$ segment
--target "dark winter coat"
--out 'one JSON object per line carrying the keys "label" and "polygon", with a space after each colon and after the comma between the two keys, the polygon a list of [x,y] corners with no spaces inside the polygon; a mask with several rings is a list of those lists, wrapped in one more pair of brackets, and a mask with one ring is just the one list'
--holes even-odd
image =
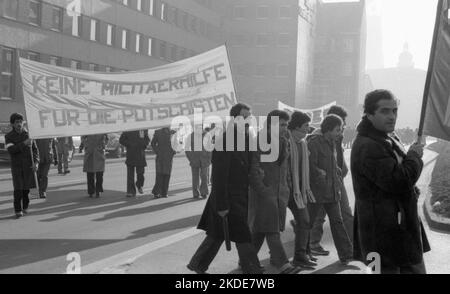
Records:
{"label": "dark winter coat", "polygon": [[429,251],[430,247],[421,221],[418,215],[417,204],[419,193],[415,185],[419,178],[424,164],[417,154],[411,151],[406,153],[398,139],[376,130],[368,119],[364,118],[358,127],[358,135],[353,145],[351,157],[351,169],[356,200],[355,207],[354,236],[354,252],[355,258],[367,264],[367,255],[372,252],[380,253],[382,265],[387,267],[415,265],[423,261],[423,252]]}
{"label": "dark winter coat", "polygon": [[58,155],[57,148],[57,143],[56,139],[38,139],[37,141],[36,139],[36,144],[39,151],[40,161],[41,164],[49,164],[57,162]]}
{"label": "dark winter coat", "polygon": [[[213,153],[208,151],[204,148],[203,141],[207,133],[205,132],[201,134],[198,134],[194,132],[190,135],[189,135],[187,140],[186,141],[186,148],[185,152],[186,156],[188,159],[191,167],[197,168],[204,167],[202,168],[207,167],[211,165],[211,160],[212,154]],[[202,150],[200,151],[194,151],[195,149],[195,143],[194,138],[195,134],[199,136],[198,140],[200,140],[202,145],[201,144]]]}
{"label": "dark winter coat", "polygon": [[[146,167],[147,165],[145,151],[150,142],[150,139],[148,135],[148,131],[146,129],[145,131],[140,131],[124,132],[120,137],[119,141],[121,145],[125,146],[127,150],[126,155],[126,165],[131,166],[142,167]],[[141,138],[141,132],[143,136]]]}
{"label": "dark winter coat", "polygon": [[24,130],[20,134],[13,130],[5,135],[5,145],[11,157],[11,168],[14,190],[28,190],[36,188],[35,175],[33,169],[33,162],[36,167],[39,163],[39,151],[34,140],[31,147],[25,145],[23,142],[29,138],[28,132]]}
{"label": "dark winter coat", "polygon": [[284,137],[280,137],[280,157],[278,161],[272,162],[261,162],[261,152],[255,152],[253,156],[250,177],[251,184],[249,202],[249,222],[252,232],[271,233],[278,233],[285,230],[286,216],[286,212],[289,200],[291,190],[290,167],[290,160],[289,141]]}
{"label": "dark winter coat", "polygon": [[105,134],[101,134],[99,135],[95,135],[83,136],[80,148],[85,150],[84,159],[83,172],[89,173],[104,172],[105,170],[105,150],[108,140],[108,136]]}
{"label": "dark winter coat", "polygon": [[[310,165],[310,186],[317,203],[334,203],[340,201],[341,197],[342,176],[342,172],[337,163],[337,153],[335,143],[325,138],[324,134],[317,133],[307,137],[308,149],[310,153],[309,161]],[[320,171],[324,171],[326,175],[324,176]]]}
{"label": "dark winter coat", "polygon": [[[218,215],[218,211],[222,211],[229,210],[228,220],[229,224],[230,240],[237,243],[251,243],[251,235],[248,223],[248,202],[249,176],[252,157],[252,153],[247,151],[235,151],[231,152],[219,151],[214,150],[212,156],[212,191],[202,215],[198,228],[202,230],[206,231],[207,235],[219,240],[224,238],[222,223],[222,218]],[[224,133],[222,142],[217,142],[217,144],[223,144],[225,150],[226,142]]]}
{"label": "dark winter coat", "polygon": [[156,163],[156,173],[167,175],[171,175],[172,168],[173,158],[176,153],[172,147],[171,140],[171,136],[175,133],[168,128],[156,130],[152,139],[151,144],[152,148],[156,154],[155,165]]}

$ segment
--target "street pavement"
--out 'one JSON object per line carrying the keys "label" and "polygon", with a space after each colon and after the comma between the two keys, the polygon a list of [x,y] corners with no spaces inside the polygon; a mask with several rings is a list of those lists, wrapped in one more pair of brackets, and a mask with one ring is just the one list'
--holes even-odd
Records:
{"label": "street pavement", "polygon": [[[203,232],[195,229],[205,204],[205,200],[194,200],[190,189],[191,177],[189,165],[185,157],[175,157],[170,187],[169,199],[153,199],[150,194],[154,179],[154,157],[149,156],[144,195],[131,199],[125,197],[126,171],[123,159],[108,160],[106,169],[104,186],[105,192],[100,199],[91,199],[87,197],[85,175],[75,159],[71,174],[64,176],[58,176],[53,168],[49,181],[48,200],[32,200],[29,215],[18,220],[13,218],[12,199],[12,184],[7,172],[0,171],[0,273],[28,273],[32,274],[53,273],[65,273],[70,263],[67,259],[69,253],[76,252],[81,256],[82,273],[183,274],[191,273],[185,268],[187,263],[205,236]],[[450,273],[450,252],[448,248],[450,241],[450,233],[431,231],[427,226],[427,231],[433,250],[425,256],[429,273]],[[322,245],[332,252],[329,257],[319,258],[319,265],[315,271],[305,271],[300,274],[329,274],[358,274],[365,273],[364,266],[356,261],[345,267],[339,264],[327,221]],[[237,253],[235,249],[228,253],[223,247],[209,269],[209,273],[239,273],[237,266]],[[430,162],[426,167],[420,182],[422,190],[426,189],[430,178],[436,154],[427,151],[424,160]],[[287,224],[287,231],[281,235],[288,254],[292,258],[294,234],[291,227]],[[264,245],[259,256],[268,273],[276,273],[275,269],[268,265],[268,247]],[[354,200],[350,176],[345,181],[352,208]],[[288,221],[292,217],[288,211]]]}

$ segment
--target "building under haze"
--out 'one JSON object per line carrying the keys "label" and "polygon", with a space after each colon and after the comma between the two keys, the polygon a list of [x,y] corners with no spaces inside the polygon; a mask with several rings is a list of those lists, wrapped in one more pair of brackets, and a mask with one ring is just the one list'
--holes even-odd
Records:
{"label": "building under haze", "polygon": [[306,108],[312,108],[319,107],[334,101],[348,109],[349,113],[348,123],[353,126],[359,121],[361,114],[358,105],[359,99],[363,94],[365,74],[366,24],[365,1],[357,2],[327,3],[319,3],[317,10],[317,18],[316,39],[314,53],[314,68],[313,85],[308,99],[302,100],[301,107]]}

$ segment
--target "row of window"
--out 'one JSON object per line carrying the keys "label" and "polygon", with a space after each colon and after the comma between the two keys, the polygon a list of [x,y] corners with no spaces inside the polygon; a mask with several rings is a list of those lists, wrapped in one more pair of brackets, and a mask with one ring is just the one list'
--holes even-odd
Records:
{"label": "row of window", "polygon": [[178,8],[159,0],[115,0],[115,1],[128,7],[147,14],[156,17],[162,21],[169,23],[189,32],[196,34],[215,41],[219,41],[221,38],[221,29],[216,26],[209,23]]}
{"label": "row of window", "polygon": [[254,36],[246,34],[239,34],[231,36],[229,42],[231,46],[237,47],[241,46],[250,47],[252,46],[261,47],[277,46],[278,47],[290,47],[294,45],[295,41],[295,37],[288,33],[279,33],[275,34],[258,34]]}
{"label": "row of window", "polygon": [[235,75],[245,76],[260,77],[270,77],[285,78],[290,77],[290,73],[292,72],[292,68],[287,64],[260,64],[247,63],[243,64],[238,64],[233,67]]}
{"label": "row of window", "polygon": [[104,66],[92,63],[87,63],[76,60],[69,59],[56,56],[51,56],[37,52],[20,50],[21,51],[11,48],[0,46],[0,99],[11,99],[15,96],[14,94],[16,75],[16,58],[18,53],[22,58],[27,58],[34,61],[50,64],[57,66],[61,66],[92,71],[111,72],[121,72],[126,70],[111,67],[109,66]]}
{"label": "row of window", "polygon": [[262,20],[278,18],[283,19],[291,19],[296,17],[296,12],[298,8],[291,6],[280,6],[278,7],[261,5],[256,7],[256,12],[254,7],[246,6],[233,6],[233,19],[249,19],[254,18]]}
{"label": "row of window", "polygon": [[[67,33],[80,38],[105,45],[130,51],[139,54],[151,56],[170,62],[180,60],[198,54],[194,51],[136,32],[83,15],[75,15],[70,16],[65,9],[42,1],[34,0],[26,0],[28,5],[24,6],[20,5],[18,0],[0,0],[0,16],[28,23],[28,24],[59,32]],[[19,11],[22,9],[26,11]]]}

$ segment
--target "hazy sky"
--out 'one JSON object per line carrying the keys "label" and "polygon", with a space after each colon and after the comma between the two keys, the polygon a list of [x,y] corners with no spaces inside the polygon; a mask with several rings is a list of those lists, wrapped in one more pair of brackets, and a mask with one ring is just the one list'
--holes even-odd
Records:
{"label": "hazy sky", "polygon": [[[430,49],[436,14],[437,0],[370,0],[367,2],[375,2],[375,7],[371,7],[369,11],[374,11],[382,16],[383,23],[384,59],[385,67],[395,67],[398,61],[398,57],[402,49],[405,42],[409,43],[410,50],[414,57],[414,61],[417,68],[427,69]],[[347,2],[339,0],[326,0],[323,2]]]}

